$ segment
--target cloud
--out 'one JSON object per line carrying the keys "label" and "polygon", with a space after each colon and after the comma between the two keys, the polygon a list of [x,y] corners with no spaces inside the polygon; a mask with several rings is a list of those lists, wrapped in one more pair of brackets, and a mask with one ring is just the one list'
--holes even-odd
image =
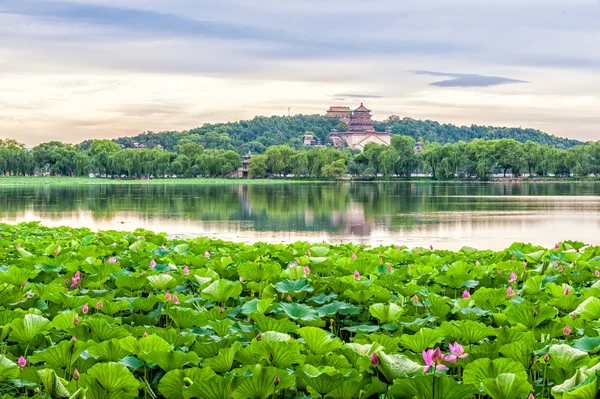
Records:
{"label": "cloud", "polygon": [[446,87],[485,87],[515,83],[530,83],[526,81],[502,77],[481,75],[477,74],[464,74],[428,71],[417,70],[412,73],[419,75],[425,75],[439,77],[446,77],[450,79],[447,79],[430,83],[431,86]]}
{"label": "cloud", "polygon": [[380,95],[366,94],[362,94],[358,93],[356,94],[343,93],[339,94],[336,94],[332,96],[335,97],[341,97],[360,98],[371,98],[375,99],[379,98],[383,98],[385,96]]}

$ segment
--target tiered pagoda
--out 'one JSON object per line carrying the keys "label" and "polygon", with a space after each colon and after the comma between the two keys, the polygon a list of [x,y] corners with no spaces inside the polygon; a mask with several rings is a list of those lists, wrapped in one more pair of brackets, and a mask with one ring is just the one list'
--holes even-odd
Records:
{"label": "tiered pagoda", "polygon": [[331,131],[330,137],[335,147],[341,147],[347,144],[350,148],[355,149],[364,150],[365,145],[372,142],[389,146],[391,142],[391,128],[389,127],[383,132],[379,132],[375,131],[373,122],[371,118],[371,111],[361,103],[359,107],[352,112],[348,126],[347,132],[340,132],[335,129]]}

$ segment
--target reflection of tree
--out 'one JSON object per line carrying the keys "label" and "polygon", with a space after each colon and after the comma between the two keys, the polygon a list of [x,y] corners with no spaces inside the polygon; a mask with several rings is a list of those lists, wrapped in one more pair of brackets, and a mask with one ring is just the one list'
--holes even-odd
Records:
{"label": "reflection of tree", "polygon": [[[374,224],[390,229],[408,228],[416,224],[439,223],[437,212],[494,212],[554,209],[561,206],[561,202],[543,198],[549,196],[564,196],[599,195],[600,186],[592,183],[507,184],[489,183],[439,183],[429,184],[391,183],[325,183],[246,185],[112,185],[66,186],[21,186],[0,188],[0,216],[9,217],[31,210],[48,218],[57,219],[67,213],[91,212],[95,219],[111,219],[128,214],[150,219],[241,222],[244,228],[262,231],[323,231],[362,236],[369,235]],[[540,196],[540,200],[515,200],[510,196]],[[583,201],[578,207],[596,207]]]}

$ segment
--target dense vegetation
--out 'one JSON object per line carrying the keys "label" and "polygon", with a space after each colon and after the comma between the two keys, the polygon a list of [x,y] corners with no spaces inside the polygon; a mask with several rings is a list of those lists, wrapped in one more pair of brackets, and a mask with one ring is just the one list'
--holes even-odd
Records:
{"label": "dense vegetation", "polygon": [[600,294],[600,248],[564,241],[551,250],[518,243],[503,251],[478,251],[467,246],[457,252],[421,248],[383,247],[297,243],[289,245],[245,245],[205,239],[169,240],[163,235],[141,230],[132,233],[106,232],[64,228],[48,229],[35,224],[0,225],[0,394],[7,398],[37,395],[43,398],[246,398],[397,398],[410,399],[529,398],[594,399],[598,393]]}
{"label": "dense vegetation", "polygon": [[[217,124],[206,124],[201,127],[185,131],[172,131],[156,133],[148,132],[132,137],[119,138],[114,141],[127,147],[134,147],[134,143],[142,144],[152,148],[159,145],[170,151],[174,151],[178,142],[183,139],[198,143],[205,148],[232,149],[243,155],[249,151],[253,153],[263,153],[269,146],[287,144],[296,148],[301,147],[303,135],[309,131],[324,142],[328,142],[330,130],[336,126],[339,130],[345,130],[345,124],[339,124],[337,120],[318,115],[299,115],[291,117],[257,117],[252,120]],[[399,119],[394,118],[375,123],[377,130],[382,131],[390,125],[394,134],[409,136],[416,140],[443,144],[463,141],[468,142],[478,138],[487,140],[504,139],[514,139],[523,143],[529,140],[540,144],[553,146],[557,148],[566,149],[582,143],[580,141],[558,137],[533,129],[494,127],[473,125],[469,127],[444,124],[428,120],[417,120],[409,118]],[[91,140],[82,144],[84,150],[91,145]]]}
{"label": "dense vegetation", "polygon": [[[425,143],[422,153],[415,153],[415,140],[409,136],[393,135],[391,147],[374,144],[368,144],[362,153],[347,148],[340,150],[325,146],[295,148],[289,145],[276,145],[268,147],[263,154],[256,154],[251,158],[249,166],[249,177],[256,178],[293,175],[299,177],[338,179],[347,173],[362,178],[373,178],[377,175],[408,177],[416,173],[431,174],[436,180],[454,177],[486,179],[494,174],[510,172],[517,177],[525,172],[532,176],[580,176],[597,175],[600,171],[600,147],[596,142],[563,150],[529,141],[521,143],[511,139],[487,140],[476,139],[468,143],[462,142],[451,144]],[[83,147],[57,142],[42,143],[29,151],[21,144],[13,140],[0,141],[0,173],[14,175],[48,174],[60,176],[82,176],[91,172],[99,176],[122,177],[228,177],[242,166],[240,155],[232,150],[204,148],[201,144],[181,138],[176,144],[173,152],[161,148],[124,149],[110,140],[94,140],[86,151]]]}

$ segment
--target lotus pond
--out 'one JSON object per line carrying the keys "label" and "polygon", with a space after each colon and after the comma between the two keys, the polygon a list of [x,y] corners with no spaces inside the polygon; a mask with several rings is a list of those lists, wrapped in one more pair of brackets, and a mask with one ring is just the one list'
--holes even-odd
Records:
{"label": "lotus pond", "polygon": [[47,228],[33,224],[0,225],[0,397],[85,398],[195,398],[218,399],[314,398],[497,399],[541,398],[596,399],[599,389],[600,353],[600,248],[566,240],[549,249],[518,243],[503,251],[481,251],[467,247],[455,252],[427,248],[377,247],[299,243],[288,245],[257,244],[249,245],[200,238],[181,240],[143,230],[130,233],[64,228]]}

